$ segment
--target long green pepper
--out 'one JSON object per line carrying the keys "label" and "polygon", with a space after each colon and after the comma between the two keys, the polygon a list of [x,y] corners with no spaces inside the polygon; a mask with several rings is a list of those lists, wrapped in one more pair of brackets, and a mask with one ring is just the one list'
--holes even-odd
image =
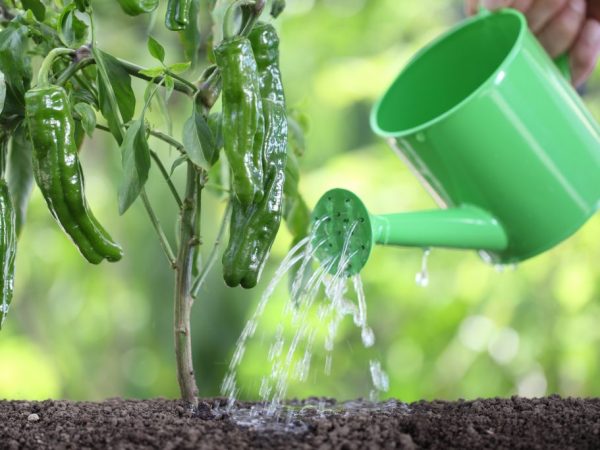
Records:
{"label": "long green pepper", "polygon": [[84,180],[77,152],[74,134],[75,128],[66,92],[62,87],[50,85],[32,89],[26,93],[25,99],[26,107],[26,119],[33,148],[32,162],[35,179],[46,201],[52,215],[88,261],[97,265],[104,259],[116,261],[122,258],[122,250],[96,220],[89,208],[84,193]]}
{"label": "long green pepper", "polygon": [[191,8],[192,0],[168,0],[167,9],[165,17],[165,26],[172,31],[180,31],[186,28],[189,22],[190,8]]}
{"label": "long green pepper", "polygon": [[239,36],[225,41],[215,50],[215,58],[222,77],[222,101],[224,148],[233,176],[233,188],[235,196],[242,206],[246,208],[259,202],[263,195],[264,184],[262,153],[262,147],[264,136],[264,120],[257,66],[249,39]]}
{"label": "long green pepper", "polygon": [[230,241],[223,257],[225,282],[232,287],[240,284],[245,288],[255,287],[266,262],[280,225],[284,203],[283,201],[287,152],[287,123],[284,92],[279,65],[279,40],[275,30],[271,25],[259,24],[254,28],[249,37],[257,64],[265,125],[265,133],[262,149],[262,157],[265,181],[263,199],[250,207],[246,207],[234,199],[230,229]]}
{"label": "long green pepper", "polygon": [[158,6],[160,0],[118,0],[121,7],[125,13],[131,16],[134,16],[154,11]]}
{"label": "long green pepper", "polygon": [[[2,169],[3,175],[0,181],[0,287],[1,291],[0,306],[0,330],[3,323],[6,318],[13,295],[15,262],[17,235],[16,234],[16,215],[13,206],[8,186],[4,178],[4,160],[2,164]],[[8,147],[8,136],[2,136],[0,144],[1,157],[6,159]]]}

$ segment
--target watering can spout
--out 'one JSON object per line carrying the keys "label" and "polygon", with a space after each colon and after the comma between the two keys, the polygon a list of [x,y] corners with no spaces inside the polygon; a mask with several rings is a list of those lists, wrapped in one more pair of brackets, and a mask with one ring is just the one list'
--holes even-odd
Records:
{"label": "watering can spout", "polygon": [[358,197],[351,192],[343,189],[333,189],[324,194],[316,205],[313,214],[313,245],[317,259],[327,266],[332,274],[344,272],[348,277],[361,271],[366,263],[374,245],[389,245],[419,247],[443,247],[465,249],[486,250],[492,252],[500,252],[508,247],[508,239],[505,231],[499,222],[490,214],[478,207],[465,205],[457,208],[381,215],[371,215]]}
{"label": "watering can spout", "polygon": [[505,231],[497,220],[491,215],[478,207],[466,205],[456,208],[382,215],[374,215],[370,217],[376,244],[406,246],[429,247],[446,247],[451,248],[502,251],[506,248],[508,241]]}

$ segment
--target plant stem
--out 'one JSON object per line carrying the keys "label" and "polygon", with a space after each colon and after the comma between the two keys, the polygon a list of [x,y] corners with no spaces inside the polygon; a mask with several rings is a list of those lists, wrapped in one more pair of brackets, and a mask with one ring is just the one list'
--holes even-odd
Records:
{"label": "plant stem", "polygon": [[[148,134],[172,146],[181,153],[185,154],[185,149],[182,143],[181,143],[171,136],[168,135],[159,131],[153,130],[148,130]],[[101,124],[96,124],[96,129],[111,133],[110,129],[106,126]],[[125,129],[129,125],[124,125]]]}
{"label": "plant stem", "polygon": [[37,82],[38,86],[43,86],[48,85],[48,76],[53,64],[57,57],[64,55],[71,54],[75,54],[75,51],[71,49],[58,47],[51,50],[48,54],[44,59],[40,67],[38,74]]}
{"label": "plant stem", "polygon": [[79,61],[73,63],[56,79],[55,84],[59,85],[63,85],[65,83],[74,75],[79,71],[88,66],[94,63],[93,58],[85,58]]}
{"label": "plant stem", "polygon": [[[141,73],[144,69],[144,68],[125,60],[119,59],[117,60],[125,70],[131,75],[138,78],[158,84],[159,84],[163,81],[164,77],[161,76],[157,77],[152,77]],[[169,74],[174,80],[174,89],[189,96],[193,96],[197,91],[196,86],[183,78],[174,74]]]}
{"label": "plant stem", "polygon": [[197,232],[197,210],[200,206],[199,197],[203,186],[200,181],[199,174],[192,163],[187,161],[187,175],[185,195],[181,210],[179,235],[180,239],[179,249],[177,258],[174,311],[174,332],[178,382],[183,400],[187,402],[194,411],[198,404],[198,390],[195,379],[192,355],[190,319],[193,300],[191,293],[192,269],[194,254],[194,249],[200,244]]}
{"label": "plant stem", "polygon": [[165,255],[169,261],[171,267],[175,268],[177,263],[175,257],[174,253],[155,213],[151,205],[146,193],[145,189],[142,189],[140,196],[154,228],[157,233],[161,245],[164,251]]}
{"label": "plant stem", "polygon": [[149,134],[154,137],[167,143],[173,147],[181,153],[185,155],[186,154],[184,145],[171,136],[159,131],[153,130],[149,130]]}
{"label": "plant stem", "polygon": [[167,171],[159,157],[154,150],[150,150],[150,154],[155,163],[162,175],[169,188],[172,193],[175,200],[179,208],[183,208],[183,204],[178,192],[173,183]]}
{"label": "plant stem", "polygon": [[230,219],[231,203],[228,202],[225,212],[224,212],[222,221],[216,237],[214,243],[213,247],[209,256],[199,275],[194,281],[191,294],[194,299],[196,298],[216,260],[222,239]]}

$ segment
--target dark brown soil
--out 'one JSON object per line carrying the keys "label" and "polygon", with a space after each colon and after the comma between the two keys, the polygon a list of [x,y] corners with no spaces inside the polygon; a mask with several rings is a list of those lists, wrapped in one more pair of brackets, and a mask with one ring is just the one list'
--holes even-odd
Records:
{"label": "dark brown soil", "polygon": [[177,449],[306,448],[360,449],[365,448],[415,448],[572,449],[600,448],[600,399],[565,399],[554,397],[530,400],[520,398],[449,402],[419,402],[407,405],[393,400],[376,404],[353,402],[339,405],[327,400],[324,410],[319,410],[317,399],[292,403],[295,419],[284,414],[279,420],[249,417],[247,408],[232,414],[225,413],[222,400],[204,401],[196,414],[189,413],[180,402],[160,399],[147,401],[113,399],[98,403],[59,401],[30,402],[20,401],[0,401],[0,449],[36,448],[70,448],[75,449],[98,448],[130,449],[138,448]]}

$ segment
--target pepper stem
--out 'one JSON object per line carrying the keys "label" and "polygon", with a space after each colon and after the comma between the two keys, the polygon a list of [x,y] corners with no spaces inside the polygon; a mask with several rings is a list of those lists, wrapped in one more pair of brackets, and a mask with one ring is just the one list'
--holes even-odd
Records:
{"label": "pepper stem", "polygon": [[69,54],[73,55],[75,54],[75,50],[67,48],[58,47],[50,51],[43,61],[39,70],[37,80],[37,86],[45,86],[49,84],[49,74],[53,64],[56,58],[60,56]]}
{"label": "pepper stem", "polygon": [[[245,35],[249,33],[252,27],[262,12],[265,4],[264,0],[237,0],[231,4],[225,13],[223,23],[223,34],[225,39],[230,39],[238,35]],[[250,6],[254,7],[249,12],[250,17],[246,17],[247,11],[243,11],[242,19],[242,23],[240,27],[235,27],[236,13],[239,8],[243,8],[245,6]]]}

